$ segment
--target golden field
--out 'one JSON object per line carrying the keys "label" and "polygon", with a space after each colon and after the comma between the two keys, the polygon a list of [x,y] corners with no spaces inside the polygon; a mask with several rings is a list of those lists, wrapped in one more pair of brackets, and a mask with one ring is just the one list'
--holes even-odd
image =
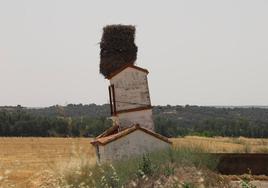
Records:
{"label": "golden field", "polygon": [[247,138],[241,137],[237,138],[221,137],[207,138],[209,137],[187,136],[186,137],[180,138],[175,138],[171,139],[173,142],[173,146],[176,147],[186,147],[199,148],[206,152],[213,153],[268,153],[268,139]]}
{"label": "golden field", "polygon": [[34,182],[43,177],[40,176],[47,176],[46,172],[49,171],[55,172],[59,170],[65,169],[77,162],[81,162],[81,157],[86,156],[95,163],[95,152],[94,148],[90,144],[91,139],[87,138],[21,138],[17,137],[13,138],[3,138],[3,136],[0,140],[0,186],[10,187],[12,184],[15,187],[40,187],[36,186],[41,182]]}
{"label": "golden field", "polygon": [[[77,165],[85,160],[89,161],[93,164],[95,164],[95,149],[90,145],[91,138],[21,138],[17,137],[13,138],[8,138],[2,137],[0,140],[0,187],[40,187],[40,181],[44,181],[48,178],[58,173],[62,170],[66,170],[73,165]],[[210,152],[219,152],[217,153],[226,152],[232,153],[243,152],[256,152],[261,153],[268,152],[268,139],[231,138],[220,137],[212,138],[207,138],[192,136],[188,136],[183,138],[175,138],[171,139],[174,147],[187,147],[200,148],[205,151]],[[52,175],[47,172],[53,172]]]}

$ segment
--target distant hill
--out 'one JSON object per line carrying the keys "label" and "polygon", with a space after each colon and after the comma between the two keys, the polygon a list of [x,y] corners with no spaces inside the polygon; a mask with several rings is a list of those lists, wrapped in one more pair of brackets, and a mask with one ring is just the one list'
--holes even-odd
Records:
{"label": "distant hill", "polygon": [[[225,107],[214,106],[216,107],[192,106],[188,105],[184,106],[177,105],[175,106],[168,105],[164,106],[153,106],[153,112],[154,120],[157,132],[169,137],[174,137],[188,135],[215,136],[230,136],[263,137],[268,138],[268,108],[264,106],[259,107],[251,106],[246,107],[244,106],[237,107],[233,106]],[[110,116],[109,105],[107,104],[102,105],[90,104],[86,105],[78,104],[70,104],[66,106],[61,106],[57,105],[43,108],[28,108],[19,106],[13,107],[8,106],[0,107],[0,111],[5,118],[14,118],[14,121],[8,122],[13,129],[9,129],[9,133],[16,127],[16,135],[20,135],[19,130],[24,128],[18,127],[21,123],[21,121],[24,121],[24,126],[26,126],[28,119],[34,119],[35,124],[44,119],[51,123],[53,121],[59,123],[60,120],[63,125],[65,123],[69,130],[64,130],[59,134],[54,129],[52,124],[45,136],[51,136],[55,135],[62,136],[74,136],[97,135],[108,126],[110,126],[109,120],[106,118]],[[1,113],[0,114],[0,133],[1,131]],[[2,127],[5,125],[2,119]],[[23,134],[27,136],[27,131]],[[27,119],[25,113],[29,116]],[[26,119],[20,119],[25,116]],[[25,114],[22,117],[21,113]],[[34,129],[34,123],[32,122]],[[105,128],[102,124],[105,124]],[[81,122],[81,117],[83,121]]]}

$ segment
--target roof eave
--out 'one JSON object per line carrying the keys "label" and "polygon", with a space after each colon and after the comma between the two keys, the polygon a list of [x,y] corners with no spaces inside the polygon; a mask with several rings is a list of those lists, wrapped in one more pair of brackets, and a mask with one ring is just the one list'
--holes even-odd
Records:
{"label": "roof eave", "polygon": [[118,74],[127,68],[133,68],[140,71],[145,72],[147,74],[150,72],[146,69],[130,64],[127,64],[127,65],[119,69],[113,73],[106,77],[106,79],[110,80],[111,79]]}
{"label": "roof eave", "polygon": [[129,128],[129,130],[127,130],[124,134],[115,136],[114,138],[107,139],[106,141],[102,142],[101,142],[97,140],[92,141],[91,144],[94,145],[104,145],[109,144],[109,143],[121,138],[128,135],[129,134],[137,130],[140,130],[152,136],[165,142],[169,144],[172,144],[172,142],[167,138],[161,135],[151,131],[144,128],[140,127],[141,126],[137,124],[135,125],[134,126]]}

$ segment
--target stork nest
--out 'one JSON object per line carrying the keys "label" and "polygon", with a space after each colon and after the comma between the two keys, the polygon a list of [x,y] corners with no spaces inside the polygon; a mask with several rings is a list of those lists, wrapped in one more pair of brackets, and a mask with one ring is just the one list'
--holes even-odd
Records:
{"label": "stork nest", "polygon": [[104,75],[106,78],[114,72],[124,66],[128,64],[134,64],[137,57],[137,47],[135,44],[135,26],[129,25],[108,25],[103,28],[103,33],[100,44],[100,73]]}

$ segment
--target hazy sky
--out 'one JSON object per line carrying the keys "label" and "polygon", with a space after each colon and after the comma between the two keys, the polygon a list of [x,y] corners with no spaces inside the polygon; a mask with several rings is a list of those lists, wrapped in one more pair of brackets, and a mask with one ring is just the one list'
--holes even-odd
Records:
{"label": "hazy sky", "polygon": [[102,33],[102,27],[108,24],[131,24],[136,25],[136,43],[138,47],[137,65],[149,69],[149,82],[152,104],[176,104],[183,105],[187,104],[206,105],[268,105],[268,0],[184,0],[161,0],[137,0],[133,1],[121,0],[106,1],[102,0],[91,1],[87,0],[0,0],[0,105],[20,105],[37,107],[58,104],[63,105],[69,103],[93,103],[102,104],[108,102],[107,80],[99,73],[99,43]]}

